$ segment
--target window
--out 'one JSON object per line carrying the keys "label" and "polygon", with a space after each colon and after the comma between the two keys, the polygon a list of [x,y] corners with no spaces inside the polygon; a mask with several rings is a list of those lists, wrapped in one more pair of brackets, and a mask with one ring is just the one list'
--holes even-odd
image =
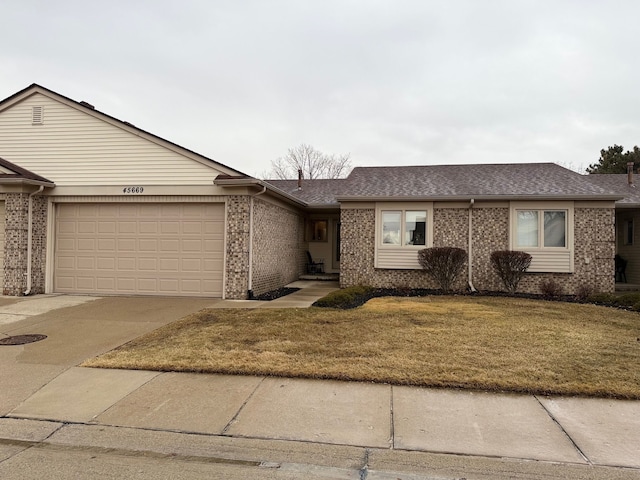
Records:
{"label": "window", "polygon": [[408,211],[382,211],[382,243],[386,245],[407,245],[426,246],[426,223],[427,211]]}
{"label": "window", "polygon": [[328,238],[328,223],[327,219],[319,220],[312,219],[309,223],[309,229],[308,238],[310,241],[321,242],[327,242]]}
{"label": "window", "polygon": [[417,252],[432,245],[432,221],[433,217],[432,204],[428,202],[412,202],[398,203],[386,202],[376,204],[376,243],[375,264],[376,268],[394,269],[421,269],[417,259]]}
{"label": "window", "polygon": [[521,249],[528,248],[567,248],[567,211],[563,210],[516,210],[516,246]]}
{"label": "window", "polygon": [[526,251],[533,257],[528,272],[545,272],[570,273],[574,272],[574,202],[569,201],[559,202],[542,201],[538,202],[510,202],[510,232],[509,249]]}
{"label": "window", "polygon": [[624,237],[624,245],[633,245],[634,241],[634,228],[633,219],[630,219],[625,221],[624,226],[625,224]]}

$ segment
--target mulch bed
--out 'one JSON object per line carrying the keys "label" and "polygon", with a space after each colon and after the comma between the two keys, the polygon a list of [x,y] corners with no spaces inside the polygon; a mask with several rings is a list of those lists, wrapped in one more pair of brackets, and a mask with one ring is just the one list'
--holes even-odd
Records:
{"label": "mulch bed", "polygon": [[269,301],[291,294],[301,289],[297,288],[293,288],[283,287],[278,289],[267,292],[257,296],[252,297],[251,300]]}
{"label": "mulch bed", "polygon": [[496,291],[460,291],[445,293],[441,290],[435,289],[384,288],[375,288],[366,293],[358,295],[350,302],[342,302],[338,305],[335,305],[331,308],[348,309],[352,309],[361,306],[371,299],[375,298],[392,296],[399,297],[416,297],[448,295],[461,296],[479,296],[502,297],[519,298],[537,300],[557,301],[573,303],[589,303],[598,305],[615,307],[629,311],[631,307],[601,302],[591,302],[585,299],[581,299],[573,295],[564,295],[552,296],[537,294],[517,293],[511,294],[506,292]]}

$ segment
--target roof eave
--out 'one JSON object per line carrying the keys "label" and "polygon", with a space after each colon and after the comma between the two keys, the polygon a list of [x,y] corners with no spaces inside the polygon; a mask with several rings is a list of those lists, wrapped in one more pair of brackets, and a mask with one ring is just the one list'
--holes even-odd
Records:
{"label": "roof eave", "polygon": [[511,201],[515,200],[520,201],[567,201],[571,200],[590,201],[615,201],[623,199],[623,196],[615,195],[436,195],[434,196],[339,196],[336,198],[338,202],[360,202],[364,201],[387,202],[430,201],[469,201],[473,199],[475,201]]}
{"label": "roof eave", "polygon": [[277,188],[267,182],[251,177],[247,177],[245,178],[217,178],[213,180],[213,183],[218,186],[225,187],[254,187],[263,188],[272,194],[282,198],[288,202],[301,207],[308,207],[308,204]]}
{"label": "roof eave", "polygon": [[28,185],[43,186],[47,188],[53,188],[56,186],[55,183],[32,179],[18,178],[0,178],[0,185],[6,184],[15,185],[21,185],[19,184]]}

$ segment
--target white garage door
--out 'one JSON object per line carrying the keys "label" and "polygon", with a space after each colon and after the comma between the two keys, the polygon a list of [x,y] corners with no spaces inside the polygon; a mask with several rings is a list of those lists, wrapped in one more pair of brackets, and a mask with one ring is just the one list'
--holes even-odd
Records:
{"label": "white garage door", "polygon": [[66,293],[201,296],[222,297],[223,261],[224,204],[58,204],[56,210],[56,227],[54,291]]}

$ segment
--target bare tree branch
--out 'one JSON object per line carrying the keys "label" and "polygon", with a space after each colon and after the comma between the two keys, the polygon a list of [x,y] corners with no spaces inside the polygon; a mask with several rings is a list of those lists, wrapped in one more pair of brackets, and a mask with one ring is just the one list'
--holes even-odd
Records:
{"label": "bare tree branch", "polygon": [[338,178],[345,177],[351,170],[350,154],[336,155],[324,154],[308,144],[302,144],[293,148],[289,148],[286,155],[271,162],[271,169],[266,175],[280,179],[294,179],[298,177],[298,170],[302,170],[303,178],[307,179],[330,178]]}

